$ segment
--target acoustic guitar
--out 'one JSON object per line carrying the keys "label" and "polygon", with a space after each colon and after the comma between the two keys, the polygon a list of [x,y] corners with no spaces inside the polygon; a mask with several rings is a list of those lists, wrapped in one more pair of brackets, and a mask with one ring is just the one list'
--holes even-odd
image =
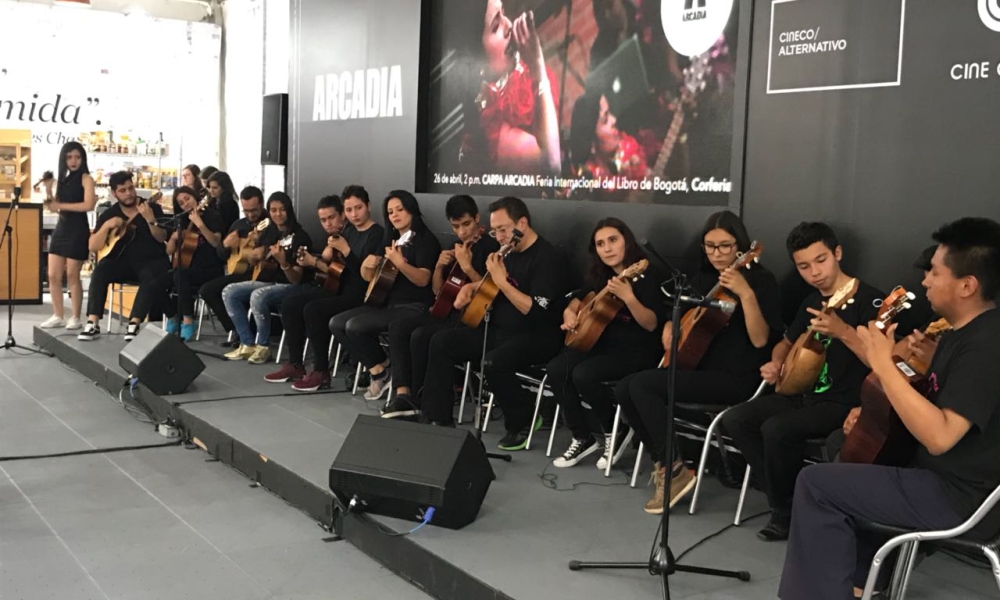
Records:
{"label": "acoustic guitar", "polygon": [[[624,302],[605,288],[598,292],[590,292],[583,298],[582,307],[577,314],[578,322],[575,328],[567,332],[565,339],[565,346],[583,352],[587,352],[592,349],[608,325],[624,307]],[[648,267],[648,260],[643,259],[624,269],[616,278],[623,281],[628,280],[635,281],[640,278]]]}
{"label": "acoustic guitar", "polygon": [[[116,257],[121,255],[124,250],[134,238],[136,230],[136,226],[135,219],[140,216],[138,212],[126,221],[111,231],[110,231],[103,247],[95,253],[97,263],[113,253]],[[148,201],[155,202],[159,200],[163,195],[159,192],[155,192]],[[138,206],[146,202],[146,199],[139,197],[136,204]]]}
{"label": "acoustic guitar", "polygon": [[[817,380],[826,361],[826,346],[816,337],[811,326],[799,336],[786,357],[781,369],[776,386],[776,393],[788,396],[804,394],[814,389]],[[858,279],[852,278],[836,291],[824,305],[822,313],[829,314],[852,303],[858,288]]]}
{"label": "acoustic guitar", "polygon": [[[193,223],[189,223],[187,227],[182,231],[178,231],[178,237],[173,258],[173,268],[176,269],[180,268],[185,269],[190,268],[193,257],[198,247],[200,234],[197,228]],[[210,205],[207,198],[200,201],[195,210],[200,212]]]}
{"label": "acoustic guitar", "polygon": [[[398,268],[387,258],[382,256],[376,268],[374,276],[369,283],[364,300],[364,304],[370,306],[380,306],[384,305],[399,273]],[[401,248],[411,243],[415,234],[414,230],[409,230],[396,241],[395,248]]]}
{"label": "acoustic guitar", "polygon": [[[718,282],[705,296],[724,302],[731,307],[730,311],[704,307],[696,307],[687,311],[681,319],[677,356],[677,367],[681,369],[695,369],[707,352],[716,335],[726,327],[736,307],[733,298],[732,298]],[[764,248],[762,243],[754,241],[746,253],[738,254],[729,268],[736,270],[751,267],[753,263],[758,262]],[[670,354],[668,350],[663,356],[662,368],[668,367],[670,363]]]}
{"label": "acoustic guitar", "polygon": [[[917,447],[917,443],[890,403],[878,377],[872,372],[863,383],[861,390],[861,412],[850,433],[846,438],[840,454],[840,461],[845,462],[894,466],[906,466],[910,461]],[[929,363],[907,349],[905,357],[893,356],[894,363],[907,378],[913,388],[923,395],[927,395]],[[937,341],[943,333],[951,329],[951,325],[944,318],[930,324],[923,333],[930,341]]]}
{"label": "acoustic guitar", "polygon": [[[252,275],[252,281],[258,281],[262,275],[270,275],[278,269],[279,264],[268,249],[268,252],[264,259],[256,264]],[[294,240],[294,234],[290,233],[278,241],[277,244],[281,250],[287,250],[292,247]]]}
{"label": "acoustic guitar", "polygon": [[[250,257],[252,253],[256,248],[256,238],[248,234],[246,238],[241,238],[238,245],[231,249],[230,257],[227,260],[227,273],[231,275],[242,274],[246,273],[250,268]],[[253,227],[252,231],[256,231],[258,234],[262,232],[269,226],[270,222],[268,218],[264,218]]]}
{"label": "acoustic guitar", "polygon": [[[477,328],[482,322],[486,314],[491,307],[499,292],[499,287],[488,272],[477,285],[473,293],[473,297],[461,316],[461,321],[470,327]],[[510,242],[502,246],[497,252],[498,256],[502,259],[509,255],[517,246],[523,235],[520,231],[515,229],[512,233],[512,238]]]}
{"label": "acoustic guitar", "polygon": [[[330,293],[335,294],[339,291],[342,274],[346,267],[345,260],[342,254],[334,249],[332,261],[328,263],[323,259],[321,255],[312,255],[326,265],[326,271],[316,267],[303,267],[314,270],[314,276],[317,283]],[[297,258],[301,262],[307,254],[312,254],[303,246],[298,249]]]}
{"label": "acoustic guitar", "polygon": [[[430,310],[431,316],[441,320],[446,319],[453,309],[454,302],[461,288],[471,281],[455,259]],[[470,247],[477,243],[485,232],[485,228],[480,227],[476,233],[467,243]]]}

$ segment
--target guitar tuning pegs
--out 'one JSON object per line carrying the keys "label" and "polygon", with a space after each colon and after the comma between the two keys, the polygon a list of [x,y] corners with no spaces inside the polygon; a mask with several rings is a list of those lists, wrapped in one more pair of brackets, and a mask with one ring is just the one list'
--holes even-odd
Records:
{"label": "guitar tuning pegs", "polygon": [[915,299],[916,295],[912,292],[907,292],[906,297],[910,300],[911,300]]}
{"label": "guitar tuning pegs", "polygon": [[903,305],[904,308],[909,309],[912,307],[911,303],[909,302],[904,302]]}

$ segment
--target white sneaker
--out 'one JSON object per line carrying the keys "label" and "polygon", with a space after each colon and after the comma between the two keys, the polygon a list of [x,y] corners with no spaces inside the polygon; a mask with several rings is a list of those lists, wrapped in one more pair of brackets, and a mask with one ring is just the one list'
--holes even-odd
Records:
{"label": "white sneaker", "polygon": [[65,328],[67,330],[76,330],[81,329],[83,325],[80,319],[76,317],[72,317],[66,321]]}
{"label": "white sneaker", "polygon": [[63,327],[66,325],[66,321],[62,318],[55,315],[53,315],[38,325],[43,329],[49,329]]}
{"label": "white sneaker", "polygon": [[600,470],[606,470],[609,457],[612,458],[612,466],[617,463],[628,449],[634,435],[634,429],[628,428],[624,431],[619,431],[612,457],[612,450],[610,447],[611,435],[606,433],[605,437],[604,452],[602,457],[597,462],[597,468]]}

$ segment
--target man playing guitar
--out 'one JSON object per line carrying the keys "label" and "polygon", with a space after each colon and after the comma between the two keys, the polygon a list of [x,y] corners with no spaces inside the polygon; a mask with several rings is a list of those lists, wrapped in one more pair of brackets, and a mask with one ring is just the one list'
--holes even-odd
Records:
{"label": "man playing guitar", "polygon": [[[859,598],[867,578],[869,565],[882,540],[855,530],[856,522],[870,520],[892,526],[922,530],[947,530],[965,521],[1000,483],[1000,382],[995,373],[1000,356],[995,334],[1000,328],[1000,315],[995,306],[1000,284],[1000,224],[984,218],[964,218],[940,228],[933,237],[939,245],[923,283],[932,308],[954,327],[942,337],[930,367],[931,387],[926,398],[914,389],[892,359],[895,325],[883,332],[871,325],[856,328],[861,351],[882,383],[889,402],[920,446],[909,468],[839,463],[813,465],[801,472],[796,483],[791,533],[778,595],[784,600],[849,598],[852,591]],[[968,535],[979,540],[992,539],[1000,528],[1000,512],[994,510]]]}
{"label": "man playing guitar", "polygon": [[811,332],[826,348],[826,361],[815,382],[807,392],[792,396],[770,394],[732,408],[723,415],[722,424],[763,484],[772,511],[769,523],[757,535],[764,541],[787,540],[796,477],[803,466],[807,439],[824,438],[841,426],[850,410],[860,403],[860,386],[870,370],[860,357],[863,353],[855,327],[877,318],[877,305],[884,295],[873,287],[858,281],[852,302],[841,310],[829,313],[821,311],[823,304],[837,291],[851,284],[851,277],[839,268],[843,251],[833,230],[824,223],[801,223],[791,231],[785,244],[800,276],[816,290],[804,299],[784,337],[773,349],[770,361],[760,368],[761,375],[769,383],[777,382],[793,343],[811,327]]}
{"label": "man playing guitar", "polygon": [[165,250],[166,231],[157,224],[164,216],[159,204],[139,203],[131,173],[121,171],[110,175],[109,186],[118,203],[102,212],[87,243],[91,252],[96,253],[104,247],[111,232],[125,225],[125,231],[113,250],[96,265],[92,274],[88,292],[87,323],[78,336],[79,341],[91,341],[100,336],[99,322],[103,315],[109,287],[110,283],[139,282],[139,287],[134,300],[125,336],[127,342],[138,334],[140,321],[145,320],[160,291],[157,287],[157,279],[169,270],[170,266]]}
{"label": "man playing guitar", "polygon": [[[307,269],[328,272],[332,263],[336,260],[344,265],[336,294],[322,287],[306,286],[282,300],[280,311],[289,351],[289,361],[277,371],[265,376],[265,380],[272,383],[293,381],[292,390],[306,392],[328,388],[330,384],[329,344],[331,336],[329,320],[341,312],[361,305],[366,286],[360,274],[361,257],[378,252],[385,230],[371,219],[368,194],[362,186],[348,186],[344,191],[343,201],[335,195],[322,198],[317,207],[320,224],[329,237],[320,257],[305,253],[300,254],[298,264]],[[307,374],[303,358],[306,339],[311,342],[314,358],[313,370]]]}
{"label": "man playing guitar", "polygon": [[[264,216],[263,192],[255,186],[247,186],[239,194],[244,217],[234,222],[222,242],[219,254],[225,261],[233,250],[239,247],[249,238],[259,238],[259,232],[255,229]],[[228,284],[250,280],[252,268],[248,268],[238,274],[230,273],[212,280],[201,286],[199,296],[217,317],[227,333],[234,332],[234,325],[227,312],[222,297],[222,291]],[[223,346],[235,348],[239,346],[239,340],[223,342]]]}
{"label": "man playing guitar", "polygon": [[[419,394],[422,387],[427,364],[427,355],[431,337],[438,332],[455,326],[454,313],[442,321],[428,312],[415,316],[396,320],[389,324],[390,360],[393,382],[397,393],[382,411],[382,417],[387,418],[405,417],[419,414]],[[493,238],[482,235],[479,211],[474,199],[467,195],[458,195],[449,199],[445,207],[445,213],[458,239],[451,250],[443,250],[440,254],[432,278],[432,290],[440,298],[447,278],[453,267],[460,269],[469,282],[479,282],[486,271],[486,258],[500,247]]]}
{"label": "man playing guitar", "polygon": [[[502,245],[512,242],[515,230],[521,233],[521,240],[504,261],[496,252],[488,257],[486,267],[491,279],[499,288],[489,323],[485,374],[497,402],[504,412],[506,433],[498,445],[501,450],[516,451],[525,447],[530,427],[539,428],[542,422],[531,423],[533,412],[533,396],[521,387],[516,372],[524,368],[545,363],[557,354],[562,345],[560,326],[565,295],[568,291],[566,262],[560,252],[532,228],[528,209],[521,199],[505,196],[490,205],[490,234]],[[483,347],[484,328],[482,324],[476,328],[460,327],[435,334],[431,340],[422,404],[423,417],[428,422],[445,426],[453,425],[454,394],[452,385],[454,365],[470,361],[478,364]],[[454,304],[461,309],[470,304],[477,284],[467,284]]]}

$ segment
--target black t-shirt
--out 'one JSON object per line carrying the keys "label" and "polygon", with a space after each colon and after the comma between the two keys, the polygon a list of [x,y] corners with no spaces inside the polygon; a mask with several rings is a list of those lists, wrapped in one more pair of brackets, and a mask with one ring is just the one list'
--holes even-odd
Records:
{"label": "black t-shirt", "polygon": [[384,229],[380,224],[374,224],[364,231],[358,231],[353,224],[349,223],[340,235],[347,241],[352,251],[344,258],[345,268],[341,276],[340,295],[362,299],[367,289],[368,283],[361,278],[360,270],[363,260],[369,255],[381,253],[384,249],[383,243]]}
{"label": "black t-shirt", "polygon": [[[843,342],[818,334],[814,334],[827,347],[827,359],[814,388],[810,395],[855,406],[860,403],[859,394],[860,386],[870,370]],[[853,327],[866,323],[878,317],[878,305],[885,296],[882,292],[859,280],[858,288],[852,302],[836,313],[847,325]],[[822,301],[828,300],[816,290],[802,302],[791,325],[784,336],[793,343],[805,332],[814,316],[806,308],[822,309]]]}
{"label": "black t-shirt", "polygon": [[[936,457],[920,446],[912,466],[933,471],[943,480],[944,491],[956,513],[964,519],[971,515],[1000,482],[1000,381],[995,372],[1000,362],[1000,346],[996,345],[995,335],[1000,329],[1000,310],[994,309],[982,314],[960,329],[943,334],[930,366],[931,389],[927,398],[941,409],[947,408],[967,419],[973,425],[963,438],[947,452]],[[1000,511],[993,509],[973,532],[985,539],[1000,530]]]}
{"label": "black t-shirt", "polygon": [[[771,272],[759,265],[740,271],[753,291],[762,315],[769,327],[768,343],[762,348],[755,348],[749,337],[743,307],[735,294],[723,289],[724,293],[736,301],[736,308],[725,327],[714,337],[697,369],[720,371],[736,374],[759,374],[760,367],[770,360],[773,347],[781,338],[784,328],[781,316],[780,292],[775,278]],[[719,271],[700,271],[692,279],[692,285],[700,294],[707,294],[719,281]]]}
{"label": "black t-shirt", "polygon": [[[216,249],[207,240],[197,227],[189,227],[190,221],[186,216],[181,219],[181,231],[191,231],[197,233],[198,245],[192,258],[190,269],[215,268],[222,264]],[[225,230],[223,219],[219,212],[209,207],[203,210],[201,214],[203,222],[210,231],[221,235]],[[178,241],[178,251],[180,242]]]}
{"label": "black t-shirt", "polygon": [[[224,230],[227,231],[240,219],[240,205],[232,196],[228,197],[224,194],[219,200],[211,202],[211,207],[219,212],[221,219],[224,224]],[[240,236],[245,238],[245,235]]]}
{"label": "black t-shirt", "polygon": [[[442,249],[437,238],[431,231],[425,229],[419,232],[415,232],[411,239],[401,250],[403,256],[408,264],[418,268],[426,269],[432,273]],[[418,287],[403,274],[399,272],[389,292],[387,305],[391,306],[414,303],[430,304],[435,299],[429,279],[426,286]],[[378,254],[384,254],[384,248],[392,242],[388,242],[379,250]]]}
{"label": "black t-shirt", "polygon": [[[288,236],[292,236],[291,245],[284,250],[286,262],[295,266],[297,252],[300,247],[310,248],[313,244],[310,237],[300,224],[296,224],[289,233],[282,233],[272,221],[260,235],[257,248],[265,247],[265,255],[268,248]],[[289,283],[285,272],[279,267],[262,273],[257,281],[280,283]]]}
{"label": "black t-shirt", "polygon": [[520,252],[513,252],[506,257],[505,262],[508,273],[508,281],[521,292],[532,297],[533,302],[528,314],[523,314],[500,292],[494,300],[490,325],[511,332],[525,332],[561,334],[559,327],[562,321],[562,313],[566,305],[565,295],[569,292],[568,269],[563,254],[543,238],[539,237],[531,246]]}
{"label": "black t-shirt", "polygon": [[[476,272],[482,275],[486,275],[486,259],[490,254],[499,250],[500,246],[498,242],[488,235],[484,234],[472,247],[472,255],[471,260],[472,266]],[[443,250],[452,250],[460,241],[457,237],[453,237],[443,248]],[[456,263],[454,262],[443,271],[445,278],[450,273],[452,268]]]}
{"label": "black t-shirt", "polygon": [[[121,239],[118,245],[121,249],[121,256],[128,260],[137,262],[157,261],[164,260],[166,256],[165,243],[157,240],[150,231],[150,227],[142,215],[136,215],[132,222],[134,230],[130,240],[128,234]],[[128,217],[124,213],[119,202],[103,211],[97,219],[95,226],[95,231],[99,230],[109,219],[117,217],[127,221]],[[162,208],[154,202],[151,206],[154,221],[163,222],[164,214]],[[120,246],[127,241],[127,246]]]}
{"label": "black t-shirt", "polygon": [[[634,294],[642,305],[656,313],[658,326],[649,332],[636,322],[628,307],[624,306],[608,324],[598,340],[597,346],[606,350],[619,350],[631,352],[641,351],[646,352],[657,349],[660,344],[660,328],[667,318],[664,302],[665,299],[659,287],[660,282],[664,280],[663,273],[651,264],[640,279],[631,282]],[[592,292],[600,293],[606,285],[606,281],[599,286],[587,286],[581,295]]]}

